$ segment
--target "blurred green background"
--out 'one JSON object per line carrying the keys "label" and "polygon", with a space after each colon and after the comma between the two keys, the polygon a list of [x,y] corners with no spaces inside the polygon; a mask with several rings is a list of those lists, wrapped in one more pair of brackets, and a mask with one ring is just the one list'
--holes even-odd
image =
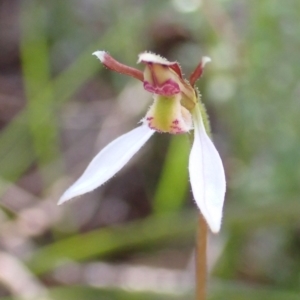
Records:
{"label": "blurred green background", "polygon": [[189,74],[205,54],[213,58],[198,85],[210,116],[214,140],[224,162],[228,184],[222,231],[209,239],[209,299],[247,300],[251,299],[300,300],[300,206],[299,197],[300,165],[300,84],[298,79],[300,75],[300,0],[258,0],[63,0],[0,0],[0,196],[0,299],[73,299],[193,299],[194,287],[193,257],[197,210],[191,196],[187,170],[189,143],[186,135],[156,134],[122,171],[102,187],[89,194],[58,207],[56,203],[63,191],[80,175],[97,151],[118,136],[132,129],[144,115],[152,99],[139,82],[105,69],[91,53],[97,50],[106,50],[118,60],[134,67],[140,51],[149,50],[180,62],[185,74]]}

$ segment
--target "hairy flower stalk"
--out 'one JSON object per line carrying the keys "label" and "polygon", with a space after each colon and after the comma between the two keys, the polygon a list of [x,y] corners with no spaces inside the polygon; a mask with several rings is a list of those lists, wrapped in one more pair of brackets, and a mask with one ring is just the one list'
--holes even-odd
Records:
{"label": "hairy flower stalk", "polygon": [[183,78],[180,66],[177,62],[171,62],[164,58],[149,52],[139,54],[138,62],[145,65],[144,72],[120,63],[113,58],[105,51],[97,51],[92,53],[99,58],[103,65],[112,70],[135,78],[143,82],[144,88],[153,95],[154,101],[145,116],[141,121],[142,125],[121,136],[109,144],[97,154],[80,178],[63,194],[59,202],[59,205],[70,199],[91,191],[104,183],[119,171],[155,132],[175,134],[187,133],[194,129],[194,139],[189,160],[189,169],[191,185],[195,200],[211,231],[215,233],[220,230],[226,185],[224,171],[221,159],[206,131],[205,124],[207,118],[204,107],[200,100],[200,95],[194,87],[195,83],[202,75],[205,64],[211,60],[207,57],[203,57],[188,81]]}

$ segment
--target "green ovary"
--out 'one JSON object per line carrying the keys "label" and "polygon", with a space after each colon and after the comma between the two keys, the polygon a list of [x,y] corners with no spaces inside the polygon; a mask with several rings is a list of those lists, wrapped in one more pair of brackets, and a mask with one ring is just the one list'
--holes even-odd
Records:
{"label": "green ovary", "polygon": [[190,130],[192,125],[191,116],[189,112],[185,108],[181,106],[180,101],[180,94],[178,94],[173,96],[169,97],[158,95],[155,96],[154,103],[150,108],[146,116],[145,120],[148,124],[150,128],[154,129],[160,132],[165,132],[174,134],[186,132]]}

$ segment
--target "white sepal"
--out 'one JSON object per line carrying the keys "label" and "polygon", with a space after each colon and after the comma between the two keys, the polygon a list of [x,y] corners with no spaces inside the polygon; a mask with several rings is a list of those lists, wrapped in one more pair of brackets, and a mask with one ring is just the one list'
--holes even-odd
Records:
{"label": "white sepal", "polygon": [[208,224],[212,232],[216,233],[220,231],[223,206],[225,195],[226,183],[224,170],[222,162],[218,152],[206,132],[203,122],[199,105],[198,103],[193,111],[194,131],[194,141],[190,155],[189,162],[189,169],[192,191],[196,202]]}
{"label": "white sepal", "polygon": [[155,131],[150,129],[147,125],[143,125],[119,137],[113,141],[104,148],[96,155],[82,175],[71,187],[67,189],[60,199],[58,204],[62,204],[66,201],[91,191],[103,184],[118,172],[131,158],[146,142],[152,135]]}

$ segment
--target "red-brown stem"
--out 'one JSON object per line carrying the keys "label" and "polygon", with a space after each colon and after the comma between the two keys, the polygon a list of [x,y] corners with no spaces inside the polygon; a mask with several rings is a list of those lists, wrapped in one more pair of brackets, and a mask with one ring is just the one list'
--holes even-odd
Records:
{"label": "red-brown stem", "polygon": [[207,234],[208,230],[206,222],[201,214],[199,214],[199,218],[198,222],[196,248],[196,300],[205,300],[206,298],[207,273]]}
{"label": "red-brown stem", "polygon": [[104,58],[102,62],[106,67],[112,70],[135,78],[143,82],[144,79],[143,72],[139,70],[120,63],[112,57],[109,54],[105,53]]}

